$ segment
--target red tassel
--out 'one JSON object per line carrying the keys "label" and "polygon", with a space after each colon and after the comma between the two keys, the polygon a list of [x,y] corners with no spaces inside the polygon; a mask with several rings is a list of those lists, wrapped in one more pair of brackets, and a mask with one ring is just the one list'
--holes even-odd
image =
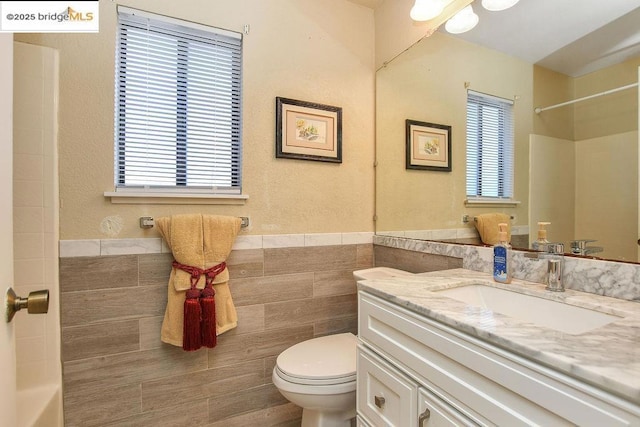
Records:
{"label": "red tassel", "polygon": [[[195,351],[204,346],[211,348],[215,347],[217,343],[217,338],[215,312],[215,292],[213,288],[213,282],[216,276],[226,268],[226,263],[224,262],[204,270],[197,267],[182,264],[174,260],[172,264],[174,268],[188,272],[191,276],[191,287],[186,293],[184,307],[183,348],[186,351]],[[205,288],[201,291],[196,288],[198,282],[202,274],[206,275]]]}
{"label": "red tassel", "polygon": [[201,327],[202,339],[202,345],[209,348],[215,347],[217,343],[215,308],[215,292],[212,285],[207,285],[203,290],[201,294],[200,302],[202,313],[202,323]]}
{"label": "red tassel", "polygon": [[200,290],[193,288],[188,290],[187,289],[184,305],[184,316],[183,339],[183,350],[188,351],[194,351],[202,347],[201,332],[201,321],[202,317],[201,308],[198,299],[200,295]]}

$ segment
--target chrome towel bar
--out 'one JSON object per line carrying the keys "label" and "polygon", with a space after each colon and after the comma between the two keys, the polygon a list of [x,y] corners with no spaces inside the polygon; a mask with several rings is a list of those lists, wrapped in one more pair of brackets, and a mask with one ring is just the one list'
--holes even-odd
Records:
{"label": "chrome towel bar", "polygon": [[[468,223],[470,220],[470,216],[468,215],[463,215],[462,220],[463,223]],[[475,217],[472,218],[474,222],[477,222],[477,217],[473,216]],[[512,216],[511,214],[510,219],[513,220],[514,218],[513,214]]]}
{"label": "chrome towel bar", "polygon": [[[155,221],[153,217],[148,216],[144,216],[139,218],[139,222],[140,228],[146,229],[153,228],[155,224]],[[241,228],[245,228],[249,226],[249,217],[240,217],[241,221]]]}

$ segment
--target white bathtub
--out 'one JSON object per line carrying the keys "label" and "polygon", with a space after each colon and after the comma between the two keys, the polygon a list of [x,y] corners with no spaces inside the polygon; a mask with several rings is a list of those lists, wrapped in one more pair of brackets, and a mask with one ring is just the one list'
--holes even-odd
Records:
{"label": "white bathtub", "polygon": [[39,387],[20,391],[17,393],[18,427],[63,427],[62,406],[61,391],[59,385],[47,385]]}

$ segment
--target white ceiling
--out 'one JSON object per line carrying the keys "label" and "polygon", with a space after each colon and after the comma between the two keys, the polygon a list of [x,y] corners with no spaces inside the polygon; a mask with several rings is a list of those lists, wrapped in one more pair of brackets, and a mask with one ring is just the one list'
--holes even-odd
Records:
{"label": "white ceiling", "polygon": [[478,0],[471,4],[480,18],[478,25],[472,31],[455,36],[466,40],[498,50],[570,76],[579,76],[626,60],[640,55],[640,0],[521,0],[512,8],[498,12],[490,12],[484,9]]}

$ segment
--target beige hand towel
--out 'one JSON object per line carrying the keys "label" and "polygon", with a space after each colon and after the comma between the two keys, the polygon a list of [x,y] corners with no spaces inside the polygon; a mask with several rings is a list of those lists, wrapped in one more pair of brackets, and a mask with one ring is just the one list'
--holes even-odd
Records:
{"label": "beige hand towel", "polygon": [[476,216],[474,223],[480,235],[482,242],[489,245],[494,245],[499,242],[498,237],[498,223],[507,223],[507,241],[511,242],[511,233],[510,216],[502,213],[489,213],[487,214],[483,214]]}
{"label": "beige hand towel", "polygon": [[[235,238],[241,227],[241,219],[237,217],[195,214],[184,214],[156,219],[156,225],[171,250],[176,261],[182,264],[206,269],[225,261],[231,251]],[[190,274],[180,269],[172,268],[168,285],[168,300],[161,332],[161,341],[182,347],[183,331],[185,291],[190,288]],[[229,275],[227,268],[216,276],[214,281],[217,335],[221,334],[237,326],[237,315],[228,285]],[[203,275],[196,286],[203,289],[206,281]]]}

